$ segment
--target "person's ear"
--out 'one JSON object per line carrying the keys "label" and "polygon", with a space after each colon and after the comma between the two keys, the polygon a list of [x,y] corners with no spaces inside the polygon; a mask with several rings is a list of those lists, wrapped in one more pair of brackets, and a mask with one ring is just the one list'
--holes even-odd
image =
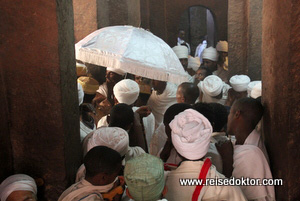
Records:
{"label": "person's ear", "polygon": [[237,110],[235,113],[234,117],[237,119],[239,118],[241,114],[240,110]]}
{"label": "person's ear", "polygon": [[185,103],[185,99],[182,95],[181,99],[182,103]]}
{"label": "person's ear", "polygon": [[163,191],[162,190],[162,195],[163,197],[167,194],[168,190],[167,186],[165,184]]}
{"label": "person's ear", "polygon": [[126,188],[126,194],[130,199],[134,199],[133,198],[130,193],[128,188]]}

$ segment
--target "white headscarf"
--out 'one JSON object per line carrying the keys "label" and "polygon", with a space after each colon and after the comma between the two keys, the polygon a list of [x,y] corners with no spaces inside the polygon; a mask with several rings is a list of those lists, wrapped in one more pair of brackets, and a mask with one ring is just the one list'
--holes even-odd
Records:
{"label": "white headscarf", "polygon": [[176,115],[169,125],[172,131],[171,134],[172,138],[172,142],[175,148],[179,154],[186,158],[190,160],[196,160],[201,158],[206,155],[209,147],[211,134],[212,134],[212,127],[210,123],[203,115],[196,111],[192,109],[188,109]]}
{"label": "white headscarf", "polygon": [[79,83],[77,83],[78,95],[79,106],[83,103],[84,97],[84,92],[81,84]]}
{"label": "white headscarf", "polygon": [[188,60],[188,67],[186,68],[191,68],[196,72],[200,66],[201,62],[200,64],[200,58],[198,57],[189,57]]}
{"label": "white headscarf", "polygon": [[256,84],[261,83],[261,81],[252,81],[248,84],[247,91],[248,97],[250,97],[251,93],[251,92],[253,88]]}
{"label": "white headscarf", "polygon": [[220,41],[218,42],[216,47],[217,51],[226,52],[228,52],[228,42],[226,41]]}
{"label": "white headscarf", "polygon": [[96,146],[105,146],[110,148],[118,152],[122,156],[123,156],[128,152],[129,146],[129,138],[128,133],[124,130],[120,128],[116,127],[101,127],[93,132],[93,134],[88,140],[86,148],[86,153],[91,149]]}
{"label": "white headscarf", "polygon": [[250,79],[247,75],[235,75],[231,77],[229,81],[231,86],[232,86],[233,89],[237,92],[242,92],[247,91],[248,85],[249,84],[251,80]]}
{"label": "white headscarf", "polygon": [[107,71],[110,71],[118,74],[124,76],[126,72],[120,69],[115,68],[107,67]]}
{"label": "white headscarf", "polygon": [[17,191],[30,191],[34,193],[36,196],[37,192],[37,187],[35,182],[34,179],[27,175],[23,174],[16,174],[7,178],[1,183],[0,188],[0,200],[2,201],[6,201],[7,198],[12,192]]}
{"label": "white headscarf", "polygon": [[187,47],[182,45],[177,45],[179,46],[176,46],[172,48],[175,53],[179,59],[184,59],[186,58],[187,60],[188,56],[188,49]]}
{"label": "white headscarf", "polygon": [[223,82],[218,76],[214,75],[209,75],[211,76],[207,76],[201,83],[201,87],[204,93],[212,97],[217,96],[221,93],[224,85]]}
{"label": "white headscarf", "polygon": [[129,79],[125,79],[120,81],[114,86],[113,91],[114,94],[119,103],[124,103],[130,105],[134,103],[137,99],[140,91],[139,86],[135,81]]}
{"label": "white headscarf", "polygon": [[205,59],[207,59],[213,61],[218,61],[218,55],[219,57],[217,50],[215,48],[211,47],[204,49],[202,54],[202,58]]}
{"label": "white headscarf", "polygon": [[260,96],[261,96],[262,90],[262,83],[260,82],[261,83],[257,83],[253,88],[250,95],[251,97],[256,99],[257,98]]}

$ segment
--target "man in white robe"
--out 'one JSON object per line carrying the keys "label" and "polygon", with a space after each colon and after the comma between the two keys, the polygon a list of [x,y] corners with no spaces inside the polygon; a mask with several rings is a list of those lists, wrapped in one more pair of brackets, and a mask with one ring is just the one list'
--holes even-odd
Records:
{"label": "man in white robe", "polygon": [[[170,124],[170,126],[172,133],[172,141],[176,150],[184,159],[177,169],[172,171],[167,174],[166,183],[168,187],[168,191],[166,195],[166,199],[174,201],[192,200],[193,194],[195,190],[196,186],[184,186],[180,185],[180,179],[185,179],[198,178],[204,162],[202,160],[206,153],[209,147],[212,130],[212,127],[209,121],[200,113],[192,109],[187,109],[176,116]],[[234,200],[238,201],[242,200],[246,200],[243,195],[239,187],[235,186],[214,186],[208,185],[201,189],[198,200]],[[216,171],[215,167],[212,164],[209,168],[205,178],[224,178],[224,176]]]}
{"label": "man in white robe", "polygon": [[195,57],[198,57],[199,58],[201,63],[203,63],[203,60],[202,55],[203,51],[207,46],[207,42],[205,38],[204,39],[197,47],[195,53]]}
{"label": "man in white robe", "polygon": [[121,188],[119,194],[113,195],[120,197],[123,193],[123,184],[122,179],[118,177],[118,173],[120,172],[122,159],[119,153],[112,149],[107,147],[101,146],[97,146],[90,150],[84,158],[84,164],[86,168],[86,177],[78,182],[74,184],[64,191],[62,195],[59,197],[58,201],[76,201],[80,200],[85,201],[104,201],[105,195],[107,195],[117,188]]}
{"label": "man in white robe", "polygon": [[[228,134],[235,135],[236,139],[234,147],[233,148],[231,143],[224,143],[225,146],[219,146],[217,147],[223,159],[223,167],[229,176],[232,170],[232,176],[236,178],[253,178],[260,179],[260,183],[264,179],[272,179],[272,174],[267,159],[267,153],[260,134],[256,132],[255,127],[260,120],[263,114],[263,107],[259,101],[251,98],[243,98],[236,101],[231,108],[228,118],[227,129]],[[274,186],[256,185],[258,186],[241,186],[241,188],[248,200],[265,201],[275,200]]]}
{"label": "man in white robe", "polygon": [[167,82],[155,80],[152,81],[153,90],[151,95],[148,100],[147,105],[150,107],[153,114],[155,118],[155,129],[161,124],[163,120],[163,116],[168,107],[176,103],[176,95],[177,87],[175,84]]}
{"label": "man in white robe", "polygon": [[177,45],[180,46],[178,45],[183,45],[187,47],[188,49],[188,53],[190,56],[191,52],[190,45],[184,40],[185,38],[185,31],[181,29],[182,30],[179,30],[177,41]]}

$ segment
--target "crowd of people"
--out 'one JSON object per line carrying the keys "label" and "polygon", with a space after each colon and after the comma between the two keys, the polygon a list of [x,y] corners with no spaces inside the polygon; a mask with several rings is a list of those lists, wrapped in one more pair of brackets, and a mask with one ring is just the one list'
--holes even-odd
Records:
{"label": "crowd of people", "polygon": [[[120,200],[150,201],[165,200],[173,201],[206,200],[243,200],[270,201],[275,200],[274,186],[254,185],[240,185],[236,184],[224,185],[181,183],[185,181],[205,181],[209,179],[223,180],[232,178],[239,179],[247,178],[252,179],[272,179],[272,174],[270,170],[268,154],[263,142],[261,124],[264,109],[261,103],[261,81],[251,81],[247,75],[235,75],[228,78],[228,42],[219,40],[215,48],[207,45],[205,39],[197,48],[195,57],[191,56],[191,48],[184,40],[184,31],[180,29],[177,46],[172,48],[189,77],[188,82],[178,84],[157,80],[151,80],[135,75],[129,75],[120,69],[106,68],[105,82],[100,84],[89,72],[85,64],[77,62],[78,93],[80,116],[80,137],[82,144],[83,164],[79,167],[76,177],[76,182],[61,194],[58,201],[101,200],[115,201]],[[27,175],[17,174],[9,177],[0,184],[0,197],[2,201],[37,200],[37,188],[34,179]]]}

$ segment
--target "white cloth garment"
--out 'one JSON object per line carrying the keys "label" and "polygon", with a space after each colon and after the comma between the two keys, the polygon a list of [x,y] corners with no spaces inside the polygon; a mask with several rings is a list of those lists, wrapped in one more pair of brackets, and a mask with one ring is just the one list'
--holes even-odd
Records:
{"label": "white cloth garment", "polygon": [[172,83],[167,83],[166,87],[163,93],[158,95],[156,91],[152,91],[152,93],[150,97],[149,98],[147,105],[149,105],[155,118],[155,130],[163,120],[163,116],[166,110],[172,105],[176,103],[177,103],[176,96],[177,89],[177,85],[176,85]]}
{"label": "white cloth garment", "polygon": [[172,48],[175,53],[179,59],[188,59],[188,49],[187,47],[182,45],[177,45],[179,46],[175,46]]}
{"label": "white cloth garment", "polygon": [[[153,114],[152,113],[147,116],[148,117],[143,117],[142,122],[143,120],[143,125],[145,133],[146,140],[147,144],[148,150],[150,150],[150,146],[151,140],[155,130],[155,118]],[[104,127],[108,127],[109,123],[108,125],[107,119],[107,115],[106,115],[99,120],[97,124],[97,128]],[[140,108],[138,107],[133,107],[133,112]]]}
{"label": "white cloth garment", "polygon": [[198,57],[191,57],[191,55],[188,59],[188,67],[186,68],[190,68],[192,69],[196,72],[200,66],[201,65],[200,60],[200,58]]}
{"label": "white cloth garment", "polygon": [[132,105],[137,99],[139,95],[140,90],[139,85],[134,81],[129,79],[125,79],[120,81],[114,86],[113,91],[115,97],[119,103],[124,103],[128,105]]}
{"label": "white cloth garment", "polygon": [[190,160],[196,160],[201,158],[206,155],[207,151],[209,147],[210,139],[212,132],[212,127],[209,121],[201,114],[195,110],[191,109],[184,110],[186,111],[180,113],[174,117],[170,124],[172,140],[174,147],[180,155]]}
{"label": "white cloth garment", "polygon": [[265,157],[269,164],[269,157],[263,141],[261,134],[255,129],[249,134],[249,135],[246,139],[244,143],[244,145],[253,145],[258,147],[262,151],[265,156]]}
{"label": "white cloth garment", "polygon": [[6,200],[11,193],[15,191],[30,191],[34,193],[36,196],[37,192],[37,187],[35,182],[34,179],[27,175],[23,174],[16,174],[11,176],[10,176],[3,181],[0,186],[0,200],[2,201],[6,201]]}
{"label": "white cloth garment", "polygon": [[210,47],[205,49],[204,49],[202,54],[202,58],[205,59],[207,59],[213,61],[218,61],[218,57],[219,57],[218,53],[216,49],[212,47]]}
{"label": "white cloth garment", "polygon": [[80,83],[77,83],[78,95],[79,106],[83,103],[84,97],[84,92],[82,87]]}
{"label": "white cloth garment", "polygon": [[247,75],[235,75],[231,77],[229,81],[231,86],[232,86],[233,89],[237,92],[242,92],[247,91],[248,85],[249,84],[251,80],[250,79]]}
{"label": "white cloth garment", "polygon": [[195,57],[196,57],[200,58],[200,62],[203,63],[202,59],[202,55],[203,51],[207,46],[207,41],[205,40],[197,46],[195,53]]}
{"label": "white cloth garment", "polygon": [[95,186],[88,182],[87,180],[83,179],[76,183],[71,186],[66,190],[63,193],[59,198],[58,201],[105,201],[102,197],[101,193],[105,193],[109,191],[113,188],[114,183],[118,180],[118,176],[112,183],[104,186]]}
{"label": "white cloth garment", "polygon": [[228,42],[226,41],[219,41],[216,46],[217,51],[226,52],[228,52]]}
{"label": "white cloth garment", "polygon": [[159,155],[162,150],[163,149],[168,137],[167,136],[165,132],[165,127],[163,123],[161,123],[155,131],[153,135],[150,143],[150,147],[149,152],[150,154],[155,156],[159,156]]}
{"label": "white cloth garment", "polygon": [[105,81],[103,84],[99,86],[99,89],[95,92],[99,93],[105,97],[107,97],[108,93],[108,89],[107,84]]}
{"label": "white cloth garment", "polygon": [[187,46],[188,50],[188,54],[189,56],[191,52],[190,45],[188,43],[183,40],[181,40],[178,36],[178,40],[177,44],[178,46],[183,44],[184,42]]}
{"label": "white cloth garment", "polygon": [[251,97],[251,92],[253,88],[256,84],[261,83],[261,81],[252,81],[248,84],[247,91],[248,97]]}
{"label": "white cloth garment", "polygon": [[96,130],[96,126],[95,124],[93,129],[91,129],[85,125],[84,124],[81,120],[80,123],[80,135],[81,143],[85,137],[90,133]]}
{"label": "white cloth garment", "polygon": [[119,75],[124,76],[126,72],[121,69],[114,68],[108,67],[107,67],[107,71],[109,71],[119,74]]}
{"label": "white cloth garment", "polygon": [[252,90],[250,96],[251,97],[256,99],[257,98],[260,96],[261,96],[262,92],[262,83],[259,83],[255,85]]}
{"label": "white cloth garment", "polygon": [[[169,172],[166,172],[167,176],[166,181],[166,186],[168,187],[168,191],[166,195],[166,200],[177,201],[188,201],[192,200],[192,196],[196,186],[180,186],[180,179],[185,179],[198,178],[201,169],[204,163],[203,161],[183,161],[177,169]],[[201,191],[202,201],[215,201],[220,200],[241,201],[246,200],[240,188],[236,186],[219,186],[216,185],[212,186],[204,186]],[[212,165],[209,170],[206,178],[225,178],[223,175],[216,171],[216,168]]]}
{"label": "white cloth garment", "polygon": [[[260,183],[264,179],[272,179],[272,176],[269,165],[261,149],[256,146],[252,145],[247,145],[235,145],[234,148],[233,165],[233,169],[232,176],[236,178],[252,178],[261,179]],[[260,185],[262,186],[240,186],[244,194],[248,200],[264,200],[268,201],[271,200],[275,200],[275,195],[274,186],[266,186]]]}
{"label": "white cloth garment", "polygon": [[222,158],[219,153],[215,145],[215,143],[210,143],[209,148],[206,155],[205,154],[205,158],[210,158],[211,160],[211,162],[216,168],[219,173],[223,173],[223,167]]}

